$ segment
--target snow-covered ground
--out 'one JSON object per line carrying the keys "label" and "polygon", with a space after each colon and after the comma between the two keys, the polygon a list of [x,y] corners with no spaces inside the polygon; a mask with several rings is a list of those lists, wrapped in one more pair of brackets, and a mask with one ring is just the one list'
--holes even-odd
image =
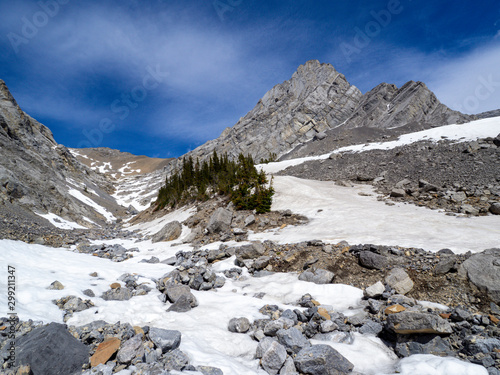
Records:
{"label": "snow-covered ground", "polygon": [[369,185],[357,185],[353,188],[337,186],[332,182],[306,180],[287,176],[275,176],[273,185],[276,192],[273,198],[272,210],[282,210],[289,209],[294,213],[305,215],[311,220],[307,225],[289,227],[250,235],[251,240],[269,240],[282,243],[292,243],[315,239],[336,243],[344,240],[352,244],[365,243],[410,247],[420,247],[430,251],[437,251],[446,247],[457,253],[471,251],[475,252],[500,246],[500,216],[496,215],[469,218],[448,216],[443,212],[401,203],[391,206],[377,200],[377,195]]}
{"label": "snow-covered ground", "polygon": [[[208,365],[218,367],[226,374],[265,374],[254,357],[257,344],[248,335],[229,332],[227,328],[229,320],[234,317],[246,317],[251,320],[265,318],[258,311],[264,304],[277,304],[283,308],[297,300],[305,293],[309,293],[323,304],[347,315],[354,313],[362,295],[362,291],[354,287],[336,284],[318,285],[298,280],[296,274],[277,274],[255,279],[244,270],[245,279],[235,281],[228,278],[224,287],[215,291],[193,291],[200,305],[187,313],[166,312],[167,306],[158,299],[159,292],[154,288],[154,281],[174,268],[163,264],[138,263],[142,259],[148,259],[153,255],[163,259],[173,256],[177,251],[190,249],[187,245],[173,246],[169,243],[159,243],[110,240],[106,243],[121,243],[127,248],[139,246],[140,252],[128,261],[118,263],[65,249],[57,249],[7,240],[0,240],[0,251],[4,260],[5,276],[0,279],[0,290],[7,290],[7,265],[16,267],[17,282],[16,309],[20,318],[48,322],[62,322],[62,312],[51,301],[71,294],[86,299],[83,290],[92,289],[98,297],[124,273],[136,273],[142,276],[138,282],[148,282],[153,289],[148,295],[134,297],[128,301],[105,301],[99,297],[91,298],[96,307],[75,314],[67,323],[78,326],[99,319],[112,323],[119,321],[141,326],[145,325],[182,331],[181,349],[188,355],[193,365]],[[488,374],[484,368],[454,359],[419,355],[400,360],[376,337],[356,335],[353,343],[320,342],[330,344],[355,365],[354,370],[364,374],[402,374],[473,375]],[[216,272],[235,267],[233,257],[216,264],[214,268]],[[51,290],[45,289],[56,279],[65,286],[65,290]],[[6,292],[0,295],[0,311],[7,311]],[[265,296],[261,299],[253,298],[254,294],[264,292]],[[98,272],[98,278],[89,276],[93,272]]]}

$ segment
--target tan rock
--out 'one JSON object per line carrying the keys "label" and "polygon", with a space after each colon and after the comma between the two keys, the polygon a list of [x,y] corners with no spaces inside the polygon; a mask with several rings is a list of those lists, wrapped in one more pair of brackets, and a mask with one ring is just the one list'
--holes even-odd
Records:
{"label": "tan rock", "polygon": [[318,314],[327,320],[331,320],[331,316],[330,316],[325,308],[320,308],[322,307],[318,308]]}
{"label": "tan rock", "polygon": [[387,307],[384,311],[384,313],[387,315],[401,312],[406,310],[406,308],[398,304],[397,304]]}
{"label": "tan rock", "polygon": [[91,358],[91,366],[94,367],[100,364],[105,364],[118,350],[121,344],[121,340],[115,337],[108,339],[103,342],[99,344],[94,354]]}
{"label": "tan rock", "polygon": [[111,289],[116,289],[121,288],[121,284],[116,282],[114,284],[113,282],[110,286]]}

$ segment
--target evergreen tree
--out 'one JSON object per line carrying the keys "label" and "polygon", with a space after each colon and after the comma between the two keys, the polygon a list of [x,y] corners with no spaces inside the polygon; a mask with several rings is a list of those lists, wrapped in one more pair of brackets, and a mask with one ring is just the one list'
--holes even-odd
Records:
{"label": "evergreen tree", "polygon": [[257,171],[252,157],[239,154],[237,162],[230,160],[227,154],[220,156],[214,151],[209,160],[201,162],[197,159],[195,164],[191,157],[183,159],[182,172],[176,171],[166,178],[165,185],[160,189],[156,203],[156,208],[160,209],[169,206],[173,208],[196,201],[204,201],[214,194],[218,194],[229,197],[237,209],[255,210],[259,213],[270,212],[274,190],[271,185],[267,188],[267,177],[263,171]]}

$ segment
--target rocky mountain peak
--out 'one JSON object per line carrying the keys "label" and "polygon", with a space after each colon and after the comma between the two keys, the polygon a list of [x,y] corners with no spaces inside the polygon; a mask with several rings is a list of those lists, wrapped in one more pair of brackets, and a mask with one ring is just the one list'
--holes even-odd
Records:
{"label": "rocky mountain peak", "polygon": [[476,118],[450,109],[441,103],[432,91],[422,82],[409,81],[400,88],[393,84],[382,83],[364,95],[330,64],[321,63],[317,60],[311,60],[300,66],[290,79],[273,87],[258,101],[257,105],[231,128],[226,128],[219,138],[208,142],[189,153],[191,157],[203,159],[207,157],[215,150],[220,153],[226,153],[231,157],[236,157],[239,153],[250,154],[258,161],[272,154],[280,156],[315,139],[317,135],[322,134],[332,129],[337,129],[341,132],[351,129],[366,128],[382,130],[394,128],[423,129],[431,127],[471,121]]}
{"label": "rocky mountain peak", "polygon": [[363,95],[359,89],[349,83],[342,74],[338,73],[331,64],[321,64],[315,59],[299,67],[289,80],[275,86],[260,99],[255,107],[232,128],[226,129],[218,139],[210,141],[194,150],[188,155],[202,159],[211,154],[214,149],[221,153],[228,153],[229,157],[234,157],[241,153],[250,154],[256,159],[266,158],[273,153],[279,155],[296,146],[313,138],[317,134],[340,124],[349,117]]}

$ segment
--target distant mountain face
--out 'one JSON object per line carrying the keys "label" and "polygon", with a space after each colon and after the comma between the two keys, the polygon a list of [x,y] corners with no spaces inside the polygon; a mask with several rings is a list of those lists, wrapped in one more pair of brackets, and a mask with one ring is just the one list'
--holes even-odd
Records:
{"label": "distant mountain face", "polygon": [[452,110],[442,104],[424,83],[410,81],[400,88],[389,84],[383,83],[364,95],[330,64],[322,64],[314,59],[299,67],[290,80],[277,85],[264,95],[257,105],[231,128],[227,128],[219,138],[208,142],[186,155],[202,159],[208,156],[214,149],[233,157],[240,153],[251,154],[257,160],[268,157],[272,153],[282,155],[330,129],[350,129],[366,127],[379,129],[398,128],[416,124],[422,128],[468,122],[476,118]]}
{"label": "distant mountain face", "polygon": [[100,223],[111,220],[113,216],[119,216],[125,212],[110,195],[113,191],[113,186],[103,177],[82,164],[63,146],[56,143],[49,129],[32,118],[22,111],[9,91],[5,83],[0,80],[0,205],[5,202],[23,207],[40,214],[53,214],[88,227],[91,222]]}

